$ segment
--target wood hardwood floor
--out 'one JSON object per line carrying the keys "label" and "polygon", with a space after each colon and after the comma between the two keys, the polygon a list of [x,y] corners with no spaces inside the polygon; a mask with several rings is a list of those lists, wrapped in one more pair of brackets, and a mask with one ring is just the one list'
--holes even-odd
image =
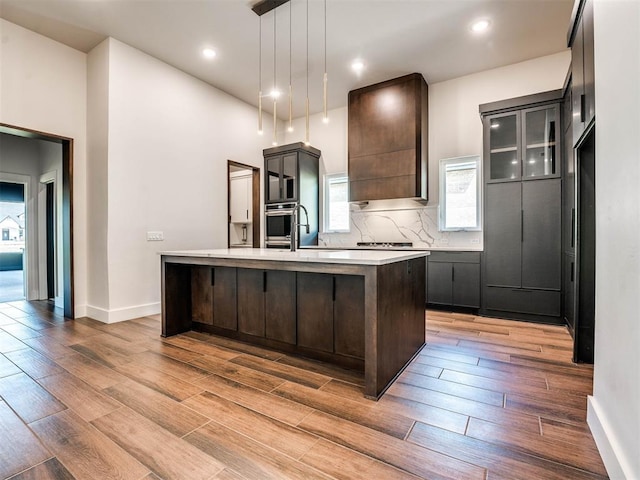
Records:
{"label": "wood hardwood floor", "polygon": [[571,364],[572,341],[565,328],[435,311],[426,312],[427,345],[378,403],[363,398],[363,375],[225,339],[192,332],[162,340],[158,315],[107,325],[89,319],[65,320],[43,302],[0,303],[0,479],[314,479],[603,479],[607,475],[586,422],[586,396],[592,392],[592,367]]}

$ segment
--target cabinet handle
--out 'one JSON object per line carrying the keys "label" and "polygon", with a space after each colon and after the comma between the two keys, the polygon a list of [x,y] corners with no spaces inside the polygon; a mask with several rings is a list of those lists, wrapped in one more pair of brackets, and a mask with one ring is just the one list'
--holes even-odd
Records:
{"label": "cabinet handle", "polygon": [[332,278],[333,282],[332,289],[332,300],[335,301],[336,299],[336,279],[334,275]]}
{"label": "cabinet handle", "polygon": [[248,221],[248,208],[246,211],[246,218]]}
{"label": "cabinet handle", "polygon": [[570,279],[571,282],[574,282],[574,271],[575,269],[574,262],[571,262],[571,266]]}
{"label": "cabinet handle", "polygon": [[215,268],[211,268],[211,286],[215,286]]}
{"label": "cabinet handle", "polygon": [[525,210],[521,209],[521,243],[525,242],[524,241],[524,211]]}
{"label": "cabinet handle", "polygon": [[451,279],[453,283],[455,280],[455,268],[456,267],[452,266],[451,275]]}
{"label": "cabinet handle", "polygon": [[263,271],[263,293],[266,293],[267,291],[267,272],[265,271]]}
{"label": "cabinet handle", "polygon": [[585,123],[586,113],[585,111],[586,109],[585,101],[586,103],[586,98],[585,94],[581,94],[580,97],[580,121]]}
{"label": "cabinet handle", "polygon": [[575,247],[575,206],[571,211],[571,247]]}

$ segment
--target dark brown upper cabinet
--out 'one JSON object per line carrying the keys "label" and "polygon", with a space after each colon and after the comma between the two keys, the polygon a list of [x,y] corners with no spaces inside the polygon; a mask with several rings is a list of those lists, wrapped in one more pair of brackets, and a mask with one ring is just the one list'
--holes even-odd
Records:
{"label": "dark brown upper cabinet", "polygon": [[384,199],[407,198],[428,199],[428,86],[420,73],[415,73],[349,92],[348,131],[348,165],[350,201],[364,201]]}
{"label": "dark brown upper cabinet", "polygon": [[576,147],[582,142],[584,132],[590,130],[590,126],[595,117],[595,91],[593,5],[593,0],[576,0],[575,3],[568,35],[568,45],[571,49],[572,55],[571,71],[572,75],[572,112],[573,142]]}

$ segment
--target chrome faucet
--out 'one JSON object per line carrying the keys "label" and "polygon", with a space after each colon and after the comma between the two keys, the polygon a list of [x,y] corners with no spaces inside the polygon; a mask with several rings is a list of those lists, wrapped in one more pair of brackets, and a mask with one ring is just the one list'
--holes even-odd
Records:
{"label": "chrome faucet", "polygon": [[[290,239],[291,240],[290,247],[290,252],[295,252],[296,248],[298,233],[298,226],[306,226],[306,233],[309,234],[310,232],[310,227],[309,223],[308,212],[306,208],[302,204],[298,204],[293,208],[292,225]],[[298,222],[299,210],[300,208],[304,211],[306,219],[307,224],[302,224]]]}

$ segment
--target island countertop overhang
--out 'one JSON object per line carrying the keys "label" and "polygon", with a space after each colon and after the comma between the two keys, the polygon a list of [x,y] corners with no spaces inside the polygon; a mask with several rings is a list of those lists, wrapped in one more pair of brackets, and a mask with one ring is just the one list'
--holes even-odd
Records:
{"label": "island countertop overhang", "polygon": [[275,262],[304,262],[320,264],[335,264],[379,266],[429,256],[429,251],[397,251],[375,250],[299,250],[292,252],[287,250],[254,248],[252,249],[212,249],[168,251],[160,252],[161,256],[168,257],[204,258],[226,260],[245,260]]}

